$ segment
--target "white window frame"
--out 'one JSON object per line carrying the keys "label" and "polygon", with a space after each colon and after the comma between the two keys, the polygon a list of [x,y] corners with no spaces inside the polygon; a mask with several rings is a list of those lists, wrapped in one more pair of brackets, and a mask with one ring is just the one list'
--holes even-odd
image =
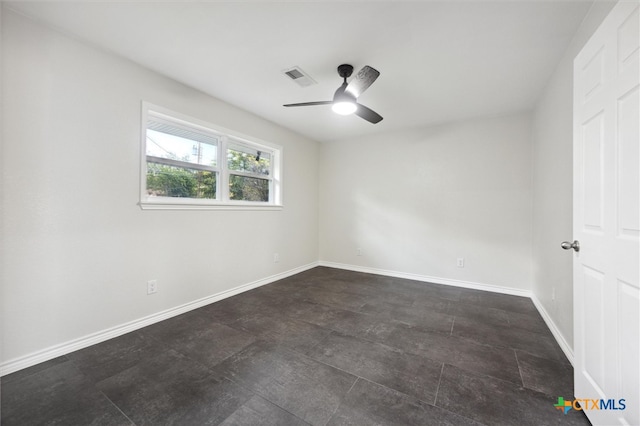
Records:
{"label": "white window frame", "polygon": [[[231,130],[143,101],[142,105],[141,124],[140,199],[139,204],[142,209],[191,210],[282,210],[282,147],[253,137],[247,136]],[[151,196],[147,194],[147,165],[146,142],[147,124],[150,117],[157,118],[163,121],[213,136],[219,140],[217,147],[217,166],[208,168],[216,173],[216,191],[217,199],[205,199],[174,197]],[[267,153],[271,156],[270,171],[268,176],[228,170],[227,157],[227,149],[234,146],[242,146]],[[265,202],[230,200],[229,188],[230,174],[265,179],[269,181],[269,200]],[[164,160],[161,162],[169,164],[172,160]],[[196,164],[192,168],[202,168]]]}

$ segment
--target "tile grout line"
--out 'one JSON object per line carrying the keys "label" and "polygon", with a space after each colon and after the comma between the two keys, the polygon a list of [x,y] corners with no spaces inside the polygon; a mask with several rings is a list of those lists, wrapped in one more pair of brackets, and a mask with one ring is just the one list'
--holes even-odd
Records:
{"label": "tile grout line", "polygon": [[[240,388],[245,390],[254,396],[257,396],[277,407],[289,414],[309,425],[311,424],[299,416],[291,412],[270,399],[265,395],[242,384],[235,381],[231,378],[227,377],[226,375],[222,375],[221,378],[239,387]],[[245,402],[225,418],[225,420],[235,413],[235,412],[246,404]]]}
{"label": "tile grout line", "polygon": [[438,383],[434,399],[433,406],[437,406],[437,401],[440,385],[441,383],[444,370],[445,363],[443,361],[442,365]]}
{"label": "tile grout line", "polygon": [[111,404],[129,421],[130,421],[131,425],[136,426],[138,425],[127,415],[127,414],[123,412],[121,408],[104,393],[96,388],[96,390],[106,398],[109,402]]}
{"label": "tile grout line", "polygon": [[313,359],[313,358],[306,354],[311,351],[315,348],[321,343],[329,338],[335,331],[327,328],[322,327],[318,326],[324,330],[328,331],[328,333],[304,351],[298,351],[294,349],[291,349],[311,359]]}
{"label": "tile grout line", "polygon": [[352,385],[349,389],[346,394],[349,394],[354,387],[355,387],[355,385],[360,378],[359,376],[356,376],[356,379]]}
{"label": "tile grout line", "polygon": [[[405,398],[407,398],[422,402],[437,409],[442,410],[465,419],[468,419],[474,422],[480,426],[485,426],[484,424],[465,415],[451,410],[451,409],[438,406],[427,402],[422,399],[416,397],[390,387],[369,379],[358,376],[358,380],[362,380],[373,384],[396,393],[401,394]],[[442,369],[444,369],[445,363],[443,363]]]}
{"label": "tile grout line", "polygon": [[[322,364],[331,368],[333,368],[355,377],[356,377],[356,380],[347,393],[348,394],[352,389],[355,385],[358,380],[362,380],[376,385],[397,393],[401,394],[406,397],[421,401],[428,405],[435,406],[435,405],[415,396],[410,395],[404,392],[373,380],[342,369],[338,367],[316,359],[307,355],[310,359],[314,361]],[[439,388],[441,378],[444,367],[444,362],[441,368],[441,373],[439,378],[438,387]],[[436,398],[437,396],[437,390],[436,391]]]}
{"label": "tile grout line", "polygon": [[[358,380],[363,380],[366,382],[372,383],[375,385],[400,394],[405,398],[410,398],[436,408],[447,412],[460,417],[471,420],[480,426],[484,426],[484,424],[467,416],[463,414],[452,411],[448,408],[440,407],[434,404],[431,404],[424,400],[411,395],[409,395],[403,392],[385,385],[383,385],[375,381],[367,379],[363,377],[358,377]],[[442,369],[444,370],[445,363],[442,363]],[[440,387],[440,383],[438,383],[438,387]]]}
{"label": "tile grout line", "polygon": [[[413,398],[419,401],[421,401],[429,405],[435,405],[414,396],[409,395],[404,392],[390,387],[354,373],[342,369],[336,366],[327,363],[309,356],[305,355],[310,359],[316,362],[335,369],[350,375],[356,377],[356,380],[347,393],[348,394],[352,389],[355,385],[358,380],[363,380],[377,385],[390,390],[394,392],[400,393],[406,397]],[[444,367],[444,362],[442,367]],[[441,371],[442,374],[442,368]]]}
{"label": "tile grout line", "polygon": [[361,379],[359,376],[355,375],[356,378],[353,383],[349,389],[345,394],[344,398],[340,400],[340,402],[335,408],[332,413],[328,418],[324,425],[325,426],[331,421],[335,414],[342,405],[344,401],[344,400],[354,387],[359,380]]}
{"label": "tile grout line", "polygon": [[[69,363],[75,368],[91,383],[91,387],[95,390],[101,395],[119,412],[129,421],[131,425],[136,426],[138,425],[115,403],[105,392],[98,388],[98,384],[103,381],[108,379],[114,376],[137,366],[138,364],[125,369],[120,372],[108,377],[98,380],[91,376],[87,374],[81,369],[76,360],[74,360],[72,356],[68,356],[70,357],[66,357]],[[167,349],[172,349],[167,346],[164,347]],[[138,336],[141,336],[137,331]]]}
{"label": "tile grout line", "polygon": [[512,349],[514,353],[520,377],[522,384],[523,389],[525,386],[523,378],[519,360],[518,358],[516,349]]}
{"label": "tile grout line", "polygon": [[[316,363],[321,364],[327,367],[335,369],[351,376],[355,377],[354,382],[345,394],[345,396],[349,393],[359,379],[367,380],[357,375],[341,369],[314,358],[302,352],[275,342],[273,342],[262,339],[261,340],[268,343],[272,343],[281,348],[298,354]],[[278,407],[284,411],[300,419],[309,425],[310,423],[294,413],[291,412],[270,399],[268,396],[259,391],[236,381],[231,377],[226,374],[222,373],[222,378],[229,381],[253,394],[258,396]],[[331,418],[335,413],[342,403],[342,399],[324,425],[325,426],[331,419]],[[329,337],[327,334],[321,341]],[[334,333],[332,332],[328,334]]]}

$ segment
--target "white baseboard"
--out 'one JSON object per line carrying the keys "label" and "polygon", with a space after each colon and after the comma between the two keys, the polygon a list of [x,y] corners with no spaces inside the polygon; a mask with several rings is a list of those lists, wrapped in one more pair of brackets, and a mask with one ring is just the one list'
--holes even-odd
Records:
{"label": "white baseboard", "polygon": [[123,324],[47,348],[0,364],[0,377],[17,371],[55,358],[122,335],[207,305],[238,294],[273,282],[305,271],[318,266],[318,261],[252,282],[172,308]]}
{"label": "white baseboard", "polygon": [[542,304],[536,296],[532,294],[531,299],[537,309],[564,353],[567,358],[572,365],[574,365],[574,354],[573,350],[562,334],[557,326],[550,316],[547,312]]}
{"label": "white baseboard", "polygon": [[519,296],[531,298],[532,294],[531,291],[507,287],[466,281],[437,277],[387,270],[375,268],[324,261],[320,261],[318,266],[324,266],[334,268],[380,275],[432,283],[479,290]]}

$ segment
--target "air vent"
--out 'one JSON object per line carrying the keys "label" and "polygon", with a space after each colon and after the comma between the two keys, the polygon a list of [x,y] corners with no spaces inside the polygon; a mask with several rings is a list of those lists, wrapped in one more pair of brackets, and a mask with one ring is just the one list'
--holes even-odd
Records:
{"label": "air vent", "polygon": [[300,71],[296,69],[292,69],[291,71],[288,71],[284,73],[290,77],[290,78],[295,80],[305,76]]}
{"label": "air vent", "polygon": [[314,80],[300,68],[296,66],[289,68],[282,71],[286,76],[297,84],[302,87],[306,87],[318,83]]}

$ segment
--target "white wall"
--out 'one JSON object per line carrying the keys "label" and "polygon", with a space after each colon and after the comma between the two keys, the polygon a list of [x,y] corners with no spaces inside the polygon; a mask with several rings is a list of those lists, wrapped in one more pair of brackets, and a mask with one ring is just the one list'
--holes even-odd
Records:
{"label": "white wall", "polygon": [[[321,145],[320,167],[320,257],[322,261],[413,274],[420,276],[529,291],[531,287],[531,137],[530,114],[523,113],[510,116],[472,121]],[[465,268],[456,268],[457,257],[465,257]],[[362,256],[357,256],[357,248],[362,248]]]}
{"label": "white wall", "polygon": [[[2,183],[3,188],[1,318],[2,362],[6,363],[17,358],[251,282],[311,264],[318,260],[318,144],[241,110],[143,68],[34,23],[5,9],[2,15],[3,72],[2,79],[3,146]],[[284,210],[278,211],[144,211],[139,208],[140,114],[142,100],[284,146]],[[158,279],[159,289],[156,295],[146,296],[146,280]],[[280,254],[280,263],[273,264],[273,252]]]}
{"label": "white wall", "polygon": [[541,95],[534,112],[533,127],[534,155],[533,178],[533,293],[549,316],[568,347],[573,349],[573,303],[572,266],[573,252],[566,252],[560,248],[560,243],[565,240],[573,241],[572,220],[572,191],[573,177],[572,173],[573,115],[573,60],[616,2],[599,1],[594,3]]}

